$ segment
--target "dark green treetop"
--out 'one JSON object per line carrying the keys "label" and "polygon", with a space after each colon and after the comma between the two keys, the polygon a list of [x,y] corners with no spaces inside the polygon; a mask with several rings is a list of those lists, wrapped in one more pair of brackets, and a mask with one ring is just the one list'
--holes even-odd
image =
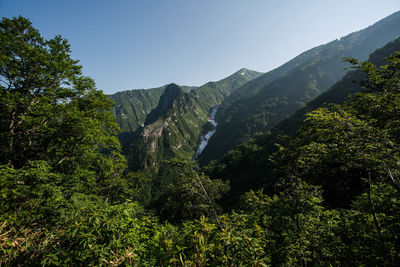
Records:
{"label": "dark green treetop", "polygon": [[90,78],[83,76],[78,60],[72,59],[70,55],[70,45],[60,35],[46,41],[32,25],[30,21],[22,17],[10,19],[4,18],[0,23],[0,127],[1,131],[0,158],[0,164],[7,164],[11,167],[20,168],[26,165],[29,161],[38,160],[47,160],[53,168],[67,172],[75,164],[92,165],[99,160],[98,152],[100,148],[111,151],[119,149],[118,140],[113,136],[117,132],[118,127],[109,111],[113,102],[106,97],[101,91],[96,90],[94,81]]}

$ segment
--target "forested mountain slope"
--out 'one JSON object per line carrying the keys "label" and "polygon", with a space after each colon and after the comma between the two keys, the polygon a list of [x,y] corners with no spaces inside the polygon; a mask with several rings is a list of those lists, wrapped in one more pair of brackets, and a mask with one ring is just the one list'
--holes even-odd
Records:
{"label": "forested mountain slope", "polygon": [[[362,90],[359,81],[365,80],[365,73],[360,70],[352,70],[345,75],[342,80],[333,85],[330,89],[310,102],[303,108],[299,110],[273,127],[270,132],[258,135],[248,141],[237,146],[224,155],[220,160],[213,162],[206,168],[210,176],[216,178],[224,178],[230,180],[231,192],[230,196],[224,199],[225,206],[232,207],[240,195],[249,190],[264,187],[266,192],[272,192],[272,186],[275,182],[276,178],[273,171],[274,166],[269,159],[272,154],[277,148],[275,144],[281,142],[278,135],[286,135],[295,136],[296,132],[299,128],[307,113],[322,107],[343,102],[346,98],[349,95]],[[387,63],[382,59],[389,56],[394,52],[400,51],[400,38],[397,39],[387,44],[370,55],[369,61],[379,66]]]}
{"label": "forested mountain slope", "polygon": [[[400,148],[400,51],[389,56],[383,66],[349,60],[355,68],[361,71],[363,90],[347,98],[343,103],[320,108],[307,114],[295,136],[279,140],[279,148],[271,155],[267,150],[273,140],[266,134],[257,136],[255,140],[243,144],[208,170],[231,182],[230,200],[241,190],[258,185],[266,190],[249,191],[242,195],[234,212],[222,212],[217,202],[230,188],[223,180],[209,178],[194,161],[175,159],[165,161],[160,168],[134,172],[129,171],[117,138],[118,127],[111,110],[114,101],[95,88],[95,82],[82,74],[82,67],[72,58],[69,42],[60,36],[47,40],[23,17],[0,20],[0,137],[0,226],[0,266],[13,266],[398,266],[400,261]],[[174,83],[165,88],[157,107],[150,112],[141,133],[153,138],[163,131],[162,138],[175,138],[179,141],[196,125],[193,111],[204,111],[194,91],[188,93]],[[332,100],[327,93],[321,103],[343,99],[346,93],[358,90],[351,81],[357,74],[344,79],[333,87]],[[400,48],[397,39],[370,57],[380,65],[380,58]],[[170,143],[153,139],[168,151]],[[275,177],[268,173],[273,167]]]}
{"label": "forested mountain slope", "polygon": [[243,68],[229,76],[223,79],[216,82],[209,82],[198,88],[194,90],[195,96],[200,105],[205,109],[209,109],[211,107],[221,103],[225,99],[233,93],[239,88],[245,84],[249,82],[263,74],[263,73],[251,70]]}
{"label": "forested mountain slope", "polygon": [[[361,90],[361,85],[357,82],[365,79],[365,74],[359,70],[354,70],[347,73],[340,82],[337,83],[327,91],[308,103],[305,107],[298,110],[290,116],[284,119],[271,129],[271,134],[269,138],[275,138],[280,134],[294,136],[301,123],[305,118],[306,113],[308,113],[320,107],[331,104],[335,104],[343,102],[347,96]],[[398,38],[391,42],[390,42],[383,47],[378,49],[371,54],[367,60],[379,66],[386,63],[383,58],[387,57],[394,52],[400,51],[400,38]]]}
{"label": "forested mountain slope", "polygon": [[269,130],[286,116],[305,106],[305,104],[329,88],[344,76],[346,64],[342,62],[342,58],[350,56],[362,60],[366,59],[373,51],[400,36],[400,12],[397,12],[365,29],[351,34],[322,46],[310,50],[279,68],[263,75],[240,88],[223,102],[217,114],[218,127],[216,132],[199,158],[200,162],[219,158],[230,149],[258,133]]}
{"label": "forested mountain slope", "polygon": [[[111,110],[116,117],[119,125],[123,132],[135,132],[139,126],[143,126],[144,121],[146,117],[157,105],[160,97],[163,93],[167,85],[161,87],[146,89],[137,89],[118,92],[110,96],[111,99],[115,101],[115,107]],[[242,69],[232,75],[219,81],[213,82],[209,82],[200,87],[192,86],[185,86],[179,85],[183,90],[185,92],[189,92],[192,90],[196,89],[199,97],[203,97],[204,102],[219,103],[234,90],[248,81],[261,75],[262,73],[245,69]]]}
{"label": "forested mountain slope", "polygon": [[[109,96],[113,101],[114,99],[115,105],[112,110],[113,113],[116,117],[119,125],[123,132],[131,132],[136,131],[139,126],[143,126],[144,121],[149,112],[154,109],[157,105],[160,97],[164,91],[167,85],[161,87],[148,89],[138,89],[119,92]],[[180,86],[183,90],[188,92],[197,87],[191,86]]]}
{"label": "forested mountain slope", "polygon": [[158,105],[149,113],[145,119],[144,126],[139,128],[132,136],[128,142],[124,144],[129,163],[130,168],[134,170],[145,168],[156,165],[163,160],[174,157],[178,157],[190,159],[195,153],[201,134],[205,132],[209,126],[207,120],[212,107],[221,103],[225,97],[237,88],[253,78],[259,76],[261,73],[245,69],[241,69],[230,76],[217,82],[210,82],[189,92],[185,92],[178,86],[174,84],[168,85],[160,99]]}

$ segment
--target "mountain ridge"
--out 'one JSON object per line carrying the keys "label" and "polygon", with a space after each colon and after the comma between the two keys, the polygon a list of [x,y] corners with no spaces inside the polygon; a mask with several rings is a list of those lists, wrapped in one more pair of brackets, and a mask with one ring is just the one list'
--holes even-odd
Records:
{"label": "mountain ridge", "polygon": [[[160,87],[145,89],[136,89],[120,91],[108,96],[116,103],[112,110],[113,113],[116,118],[119,125],[123,132],[133,132],[143,125],[146,117],[158,104],[159,99],[168,85],[168,84]],[[190,92],[199,89],[199,95],[204,88],[211,87],[217,88],[219,92],[214,97],[214,99],[208,99],[206,100],[215,102],[215,97],[219,103],[224,98],[231,93],[229,88],[235,87],[234,80],[241,72],[245,71],[246,74],[243,80],[238,82],[242,83],[262,74],[263,73],[243,68],[227,77],[217,81],[211,81],[201,86],[186,86],[178,85],[185,92]],[[222,84],[222,89],[218,88],[219,84]]]}
{"label": "mountain ridge", "polygon": [[165,88],[175,88],[170,90],[165,89],[164,93],[160,97],[158,104],[146,117],[142,126],[138,127],[136,131],[124,134],[121,142],[126,155],[127,155],[130,168],[134,170],[156,166],[165,159],[176,157],[191,159],[194,155],[200,141],[200,137],[207,128],[209,123],[208,121],[209,113],[213,107],[220,104],[223,100],[227,96],[237,88],[255,77],[258,77],[261,73],[242,68],[231,75],[216,82],[209,82],[204,85],[187,92],[177,89],[180,87],[172,83]]}
{"label": "mountain ridge", "polygon": [[342,62],[342,58],[350,56],[363,60],[367,59],[368,55],[378,48],[400,36],[400,12],[396,12],[380,21],[362,30],[350,34],[321,46],[313,48],[301,54],[280,67],[257,78],[239,88],[230,96],[224,100],[216,116],[218,123],[216,132],[210,140],[208,145],[198,159],[202,162],[205,162],[222,157],[228,150],[260,132],[268,131],[286,116],[291,114],[328,89],[345,75],[343,69],[347,66]]}
{"label": "mountain ridge", "polygon": [[[273,163],[269,161],[269,157],[277,150],[276,144],[281,142],[280,135],[288,135],[294,137],[305,117],[305,114],[321,107],[329,107],[330,104],[338,104],[342,102],[351,94],[361,91],[363,89],[357,81],[362,81],[365,77],[365,73],[359,70],[351,70],[338,82],[334,84],[331,88],[307,104],[304,108],[300,109],[290,116],[286,118],[272,128],[271,131],[256,136],[248,141],[236,146],[233,150],[228,151],[222,158],[209,164],[205,169],[211,178],[229,177],[233,195],[238,196],[251,189],[255,190],[263,186],[265,192],[272,193],[273,189],[271,185],[275,183],[275,176]],[[369,56],[369,61],[379,66],[387,63],[381,59],[388,56],[396,51],[400,51],[400,37],[387,44],[383,47],[376,50]],[[233,205],[237,199],[223,199],[225,206]]]}

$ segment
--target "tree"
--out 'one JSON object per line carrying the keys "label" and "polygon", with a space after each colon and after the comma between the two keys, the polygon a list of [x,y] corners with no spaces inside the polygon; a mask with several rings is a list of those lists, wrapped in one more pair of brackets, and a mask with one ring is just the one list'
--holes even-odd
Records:
{"label": "tree", "polygon": [[353,59],[347,59],[365,73],[367,77],[360,83],[365,90],[349,97],[344,103],[326,108],[321,108],[309,114],[293,140],[286,140],[286,144],[279,147],[279,151],[273,156],[279,175],[294,175],[312,184],[322,186],[324,206],[331,208],[346,208],[340,212],[341,230],[334,234],[341,238],[345,248],[340,261],[347,265],[358,265],[367,263],[375,265],[395,265],[399,257],[399,244],[398,231],[400,187],[398,165],[400,161],[399,145],[400,99],[400,53],[396,52],[385,59],[389,64],[378,67],[369,62],[360,63]]}
{"label": "tree", "polygon": [[[94,81],[90,78],[83,76],[77,60],[73,60],[70,55],[70,47],[66,39],[57,36],[48,40],[44,39],[32,25],[30,21],[22,17],[10,19],[4,18],[0,23],[0,164],[6,164],[12,168],[22,168],[30,162],[38,160],[45,160],[54,172],[64,173],[65,183],[71,187],[78,189],[77,179],[86,182],[79,190],[93,186],[106,183],[119,175],[125,167],[125,159],[119,155],[119,143],[116,137],[118,127],[113,116],[110,111],[113,103],[109,98],[100,91],[96,90]],[[99,153],[100,149],[106,153]]]}
{"label": "tree", "polygon": [[279,187],[279,194],[272,197],[263,194],[261,190],[257,192],[250,191],[244,195],[242,207],[245,213],[249,215],[252,221],[257,224],[263,229],[267,238],[265,249],[270,256],[273,265],[282,266],[306,266],[310,263],[323,266],[332,264],[336,265],[337,254],[340,253],[340,246],[337,246],[338,240],[334,235],[334,231],[337,227],[337,212],[326,210],[322,205],[322,200],[320,188],[308,184],[300,179],[293,177],[288,177],[280,182]]}
{"label": "tree", "polygon": [[[79,217],[83,211],[79,207],[79,193],[83,193],[98,206],[109,205],[111,201],[119,203],[126,200],[116,194],[124,184],[122,173],[126,167],[126,159],[119,153],[120,147],[117,137],[118,127],[111,112],[113,102],[100,91],[96,89],[94,81],[90,78],[83,76],[77,60],[73,60],[70,55],[70,47],[67,41],[59,36],[45,40],[26,18],[19,17],[11,19],[3,18],[0,23],[0,220],[2,228],[9,229],[1,233],[3,240],[13,240],[0,253],[0,263],[4,259],[11,265],[41,264],[51,248],[69,227],[60,217],[68,211]],[[72,199],[78,199],[75,206],[68,206]],[[124,193],[122,197],[130,194]]]}
{"label": "tree", "polygon": [[308,114],[295,139],[287,142],[281,147],[275,158],[281,174],[289,170],[295,175],[299,175],[313,184],[318,184],[323,186],[325,202],[329,205],[335,207],[348,207],[355,196],[367,191],[370,186],[370,182],[385,181],[398,189],[400,185],[396,179],[388,179],[387,170],[392,170],[397,173],[397,163],[400,158],[397,145],[400,141],[399,129],[400,113],[400,89],[399,84],[400,62],[400,53],[395,53],[386,59],[389,64],[378,67],[369,62],[360,63],[352,59],[347,59],[366,74],[366,78],[361,83],[365,91],[350,96],[343,104],[318,109]]}
{"label": "tree", "polygon": [[196,170],[194,163],[177,159],[168,161],[169,166],[176,175],[158,201],[161,205],[160,211],[161,217],[169,220],[170,222],[179,223],[186,220],[192,220],[198,218],[202,215],[206,215],[215,219],[220,228],[221,227],[217,213],[217,206],[215,202],[218,199],[229,190],[229,186],[220,180],[213,180]]}

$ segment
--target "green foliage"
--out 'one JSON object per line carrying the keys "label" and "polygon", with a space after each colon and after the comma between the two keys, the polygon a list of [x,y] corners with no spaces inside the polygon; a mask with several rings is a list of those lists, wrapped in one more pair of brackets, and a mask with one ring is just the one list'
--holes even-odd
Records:
{"label": "green foliage", "polygon": [[178,266],[265,266],[270,262],[263,248],[265,244],[265,236],[261,228],[256,225],[251,225],[246,216],[235,214],[222,217],[223,230],[219,230],[216,224],[210,223],[203,217],[196,221],[185,223],[169,240],[169,251],[170,258],[169,263]]}
{"label": "green foliage", "polygon": [[321,192],[317,187],[309,185],[298,178],[289,178],[280,185],[280,190],[279,194],[272,197],[262,194],[262,192],[256,192],[251,191],[244,196],[244,201],[243,208],[258,225],[266,231],[268,252],[273,265],[288,266],[304,266],[311,263],[325,266],[331,264],[335,264],[335,259],[340,251],[339,240],[334,235],[334,231],[338,226],[338,212],[325,210],[322,206],[322,201]]}
{"label": "green foliage", "polygon": [[296,138],[290,146],[294,149],[289,150],[282,148],[278,153],[283,156],[276,157],[282,162],[277,164],[286,172],[289,168],[290,172],[299,173],[309,181],[323,185],[326,200],[330,205],[337,206],[348,205],[353,196],[358,194],[364,190],[363,179],[370,177],[385,177],[384,164],[394,169],[398,158],[395,145],[398,141],[398,131],[395,127],[398,116],[396,112],[398,104],[398,54],[393,54],[388,60],[391,64],[377,68],[370,62],[357,66],[368,75],[363,84],[368,91],[356,94],[340,106],[335,106],[330,109],[321,108],[307,115],[306,119]]}
{"label": "green foliage", "polygon": [[[117,103],[112,110],[117,119],[117,121],[123,132],[135,132],[145,121],[146,117],[151,111],[157,107],[160,97],[164,92],[167,85],[161,87],[148,89],[138,89],[120,92],[112,95],[109,97]],[[242,69],[226,78],[216,82],[210,82],[200,87],[190,86],[179,86],[187,93],[192,92],[203,108],[207,110],[212,106],[219,104],[228,95],[237,88],[248,81],[261,75],[261,73],[245,69]]]}
{"label": "green foliage", "polygon": [[26,19],[20,17],[12,20],[4,19],[0,25],[1,54],[0,63],[1,94],[0,121],[0,137],[2,141],[0,148],[1,163],[17,168],[25,166],[31,160],[46,160],[51,167],[66,173],[73,172],[78,164],[88,167],[97,168],[101,156],[103,161],[111,156],[98,154],[98,149],[106,149],[112,151],[119,149],[119,143],[115,136],[118,127],[109,111],[113,103],[104,95],[95,89],[93,80],[81,75],[81,67],[69,56],[70,50],[67,41],[58,36],[50,40],[44,40]]}
{"label": "green foliage", "polygon": [[0,220],[3,221],[7,220],[10,223],[25,221],[27,224],[35,222],[45,223],[54,221],[58,214],[57,213],[58,208],[63,205],[63,198],[59,184],[61,183],[60,175],[51,172],[48,164],[43,161],[36,161],[31,163],[23,169],[17,169],[11,168],[5,165],[1,165],[0,170],[0,178],[1,192],[0,197],[1,209]]}
{"label": "green foliage", "polygon": [[101,205],[107,205],[107,199],[113,202],[122,202],[126,196],[118,193],[126,183],[122,174],[126,166],[126,161],[119,152],[120,147],[117,137],[118,127],[110,110],[112,103],[103,93],[95,89],[93,80],[81,75],[81,66],[77,65],[77,61],[70,58],[70,48],[68,42],[59,36],[46,41],[26,18],[19,17],[11,19],[4,18],[0,23],[0,137],[2,141],[0,145],[0,219],[2,227],[2,242],[1,261],[11,265],[40,264],[47,256],[52,247],[66,231],[67,227],[61,220],[67,211],[78,212],[78,207],[68,205],[78,193],[96,196]]}
{"label": "green foliage", "polygon": [[[308,114],[295,138],[281,137],[278,149],[271,158],[279,183],[270,178],[265,166],[271,141],[268,134],[258,136],[229,153],[223,160],[209,167],[207,171],[233,182],[233,197],[252,185],[265,186],[271,190],[266,193],[250,191],[242,196],[239,202],[239,211],[221,214],[216,202],[230,189],[225,182],[207,177],[194,162],[176,159],[159,164],[156,174],[149,170],[132,173],[126,170],[126,161],[120,153],[116,134],[117,128],[110,111],[110,100],[95,89],[93,81],[80,75],[80,67],[69,56],[68,43],[60,37],[45,41],[25,18],[2,19],[1,28],[1,112],[0,213],[0,265],[11,266],[66,265],[70,266],[103,265],[124,266],[397,266],[400,259],[400,216],[399,150],[400,52],[385,58],[389,64],[377,67],[373,63],[347,59],[366,75],[361,84],[364,90],[348,98],[344,103],[320,108]],[[160,118],[174,118],[173,112],[188,113],[192,96],[179,90],[174,100],[167,103],[166,109],[159,108],[154,111],[156,119],[148,124],[165,123]],[[166,223],[161,224],[156,217],[142,207],[137,201],[151,205]],[[270,108],[287,99],[277,97],[266,104]],[[175,121],[179,127],[170,129],[194,129]],[[251,176],[244,177],[241,168],[250,169]],[[178,135],[171,134],[165,145]]]}
{"label": "green foliage", "polygon": [[369,62],[360,63],[353,59],[349,60],[359,69],[366,73],[366,77],[361,84],[365,88],[364,92],[355,94],[342,104],[331,107],[331,109],[321,108],[308,115],[296,138],[280,148],[275,155],[275,161],[281,174],[294,174],[311,183],[321,185],[324,193],[324,203],[330,207],[338,207],[353,208],[345,212],[342,224],[343,230],[348,236],[337,235],[345,239],[341,241],[352,248],[351,252],[347,251],[345,260],[357,265],[366,262],[377,265],[392,265],[398,260],[399,254],[398,238],[395,232],[398,227],[398,205],[400,188],[397,179],[397,171],[399,156],[397,145],[399,141],[398,130],[398,122],[399,88],[400,53],[395,53],[385,59],[390,64],[377,67]]}
{"label": "green foliage", "polygon": [[[350,97],[341,105],[326,106],[308,114],[295,139],[287,138],[276,139],[276,133],[260,135],[226,154],[224,158],[206,168],[211,177],[224,177],[230,180],[233,189],[242,181],[252,181],[250,185],[257,185],[254,176],[266,182],[268,193],[276,192],[276,196],[272,197],[256,193],[249,193],[244,197],[245,203],[239,202],[246,214],[267,232],[266,236],[271,237],[271,242],[264,246],[271,253],[269,257],[273,265],[362,265],[366,264],[379,265],[396,265],[399,255],[398,231],[399,197],[400,187],[398,181],[398,127],[399,57],[399,52],[386,58],[386,66],[377,56],[387,55],[400,48],[398,39],[372,55],[371,60],[381,63],[379,68],[369,62],[359,63],[355,60],[350,60],[358,70],[350,74],[330,92],[313,103],[317,107],[326,101],[338,101],[351,91],[360,87],[351,85],[351,79],[356,77],[363,78],[363,91]],[[276,171],[273,177],[284,177],[282,184],[271,190],[274,180],[269,177],[272,166],[266,159],[276,141],[280,143],[277,151],[271,159]],[[297,218],[303,228],[296,228]],[[340,94],[332,98],[335,92]]]}
{"label": "green foliage", "polygon": [[[59,185],[60,181],[60,175],[50,172],[50,166],[44,161],[33,161],[21,169],[15,169],[5,165],[1,165],[0,170],[0,220],[2,224],[0,237],[1,241],[0,262],[26,262],[29,258],[27,255],[35,254],[35,257],[41,256],[42,243],[49,231],[47,226],[56,224],[60,215],[60,211],[65,205],[65,200],[63,196]],[[32,252],[36,247],[38,251]]]}
{"label": "green foliage", "polygon": [[123,264],[134,265],[142,260],[145,256],[148,242],[152,239],[157,225],[155,220],[145,214],[144,210],[135,203],[126,203],[114,206],[93,197],[77,194],[71,200],[67,208],[61,218],[59,225],[63,230],[56,235],[58,240],[54,240],[49,252],[42,262],[43,264],[70,265],[75,265],[79,264],[88,265],[119,265]]}
{"label": "green foliage", "polygon": [[191,162],[175,159],[168,162],[170,171],[175,174],[171,182],[156,202],[160,205],[159,212],[162,219],[166,219],[172,223],[179,223],[183,221],[196,219],[202,215],[212,217],[218,221],[216,210],[217,209],[215,201],[219,199],[224,194],[229,190],[229,186],[224,183],[220,180],[212,180],[203,174],[198,172],[195,170],[196,166]]}
{"label": "green foliage", "polygon": [[[226,78],[216,82],[210,82],[200,87],[192,89],[190,92],[174,84],[170,84],[164,88],[157,104],[151,112],[147,112],[145,119],[141,120],[140,124],[143,123],[142,127],[136,127],[136,132],[125,132],[120,135],[120,139],[123,145],[123,149],[128,158],[130,169],[135,171],[143,168],[158,167],[163,160],[178,157],[187,159],[191,159],[194,155],[198,145],[203,128],[208,124],[207,120],[213,107],[219,104],[233,91],[237,88],[253,78],[258,77],[261,73],[245,69],[242,69]],[[124,127],[125,122],[131,123],[133,115],[116,115],[121,127]],[[117,105],[117,109],[122,109],[127,106],[120,101],[129,101],[122,97],[124,93],[113,95],[114,100],[118,95]],[[134,102],[139,101],[133,96],[128,97]],[[143,92],[150,95],[153,91]],[[136,105],[137,110],[141,105]],[[143,103],[147,103],[146,99]]]}
{"label": "green foliage", "polygon": [[[234,150],[230,150],[221,160],[211,162],[202,168],[208,176],[209,175],[212,179],[219,178],[228,181],[231,188],[229,194],[222,198],[220,202],[226,211],[227,210],[235,209],[240,199],[241,195],[250,190],[262,187],[267,187],[271,189],[271,185],[276,181],[269,178],[273,177],[268,174],[268,168],[271,164],[267,161],[267,157],[265,156],[264,145],[261,139],[262,136],[258,136],[253,139],[238,146]],[[268,193],[272,192],[270,189]]]}
{"label": "green foliage", "polygon": [[138,170],[144,168],[158,167],[163,160],[177,157],[189,159],[194,155],[201,132],[201,126],[207,122],[208,110],[203,110],[196,99],[190,94],[184,93],[178,86],[171,84],[166,88],[165,92],[161,97],[158,106],[146,117],[146,125],[138,131],[132,139],[128,151],[128,164],[131,170]]}
{"label": "green foliage", "polygon": [[158,266],[236,266],[265,266],[269,261],[263,248],[265,244],[265,236],[261,228],[251,223],[246,215],[232,214],[233,215],[221,217],[222,230],[214,223],[210,223],[206,217],[201,217],[200,219],[186,222],[181,227],[173,227],[167,224],[163,226],[157,234],[158,239],[154,247],[158,250],[153,253],[158,255]]}
{"label": "green foliage", "polygon": [[[274,193],[273,185],[277,182],[277,177],[273,170],[275,167],[268,159],[272,153],[277,150],[276,143],[286,142],[279,137],[280,134],[294,136],[305,118],[307,113],[322,107],[329,108],[331,103],[341,103],[347,98],[349,94],[363,91],[358,82],[366,78],[366,74],[360,70],[356,69],[350,72],[340,81],[329,90],[312,101],[305,107],[299,110],[291,116],[281,122],[268,132],[257,135],[228,152],[222,158],[207,165],[205,169],[207,174],[212,178],[219,178],[229,180],[232,194],[223,199],[223,204],[226,209],[232,209],[238,201],[240,195],[251,189],[264,188],[264,192],[269,194]],[[382,65],[386,63],[380,58],[390,56],[393,52],[400,50],[400,39],[398,38],[371,54],[369,61],[375,64]],[[360,189],[354,184],[355,193]],[[332,194],[338,194],[335,190]]]}
{"label": "green foliage", "polygon": [[117,119],[118,124],[124,132],[133,132],[137,130],[144,122],[146,117],[157,105],[160,97],[163,93],[166,86],[148,89],[146,90],[141,89],[139,90],[134,90],[119,92],[110,96],[111,99],[115,101],[115,105],[112,110]]}
{"label": "green foliage", "polygon": [[219,124],[216,132],[210,140],[208,145],[199,158],[203,163],[220,158],[236,145],[246,141],[258,133],[271,130],[276,124],[302,107],[308,102],[329,89],[346,74],[343,70],[346,66],[341,59],[349,56],[364,60],[375,50],[398,37],[400,33],[400,16],[398,12],[389,17],[361,31],[356,32],[342,38],[312,49],[303,53],[287,63],[276,69],[264,74],[239,88],[222,103],[216,118]]}

